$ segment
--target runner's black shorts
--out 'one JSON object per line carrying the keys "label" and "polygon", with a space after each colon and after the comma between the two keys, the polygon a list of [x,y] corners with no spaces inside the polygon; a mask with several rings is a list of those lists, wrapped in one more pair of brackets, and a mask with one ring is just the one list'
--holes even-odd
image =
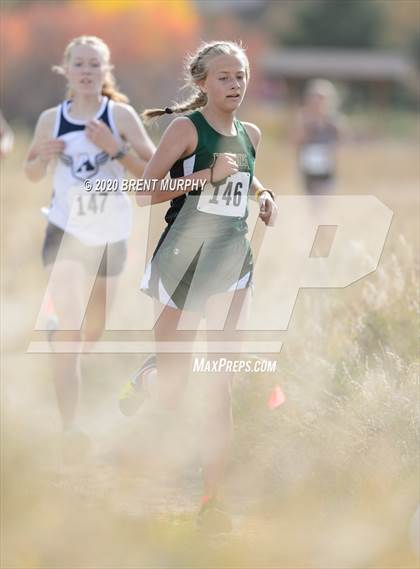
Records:
{"label": "runner's black shorts", "polygon": [[54,263],[61,245],[64,235],[66,236],[66,246],[61,253],[60,258],[80,262],[86,269],[90,273],[96,271],[98,254],[102,256],[97,274],[102,277],[118,276],[124,268],[127,255],[127,243],[125,240],[109,243],[104,246],[92,246],[84,244],[74,236],[64,232],[61,228],[51,223],[48,223],[46,230],[42,251],[43,266],[48,267]]}

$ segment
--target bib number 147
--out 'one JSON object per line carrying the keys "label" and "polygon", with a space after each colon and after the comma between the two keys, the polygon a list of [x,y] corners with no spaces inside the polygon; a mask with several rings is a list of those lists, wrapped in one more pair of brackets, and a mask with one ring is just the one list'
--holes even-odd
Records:
{"label": "bib number 147", "polygon": [[76,196],[77,208],[77,215],[82,216],[99,214],[104,212],[106,203],[108,196],[107,194],[101,195],[92,194],[88,195],[80,195]]}
{"label": "bib number 147", "polygon": [[249,172],[239,172],[229,177],[221,183],[215,184],[208,183],[203,190],[197,206],[198,210],[204,212],[223,216],[242,217],[245,215],[250,176]]}

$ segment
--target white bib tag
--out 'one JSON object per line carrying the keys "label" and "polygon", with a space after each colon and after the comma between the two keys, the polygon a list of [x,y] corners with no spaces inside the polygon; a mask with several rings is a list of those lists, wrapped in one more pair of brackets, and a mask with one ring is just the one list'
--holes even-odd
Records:
{"label": "white bib tag", "polygon": [[100,222],[103,223],[111,213],[110,203],[114,196],[108,193],[86,192],[82,185],[74,184],[69,190],[68,197],[69,201],[71,225],[86,226]]}
{"label": "white bib tag", "polygon": [[203,189],[198,202],[197,209],[202,212],[223,216],[236,217],[244,217],[247,205],[247,200],[250,177],[250,172],[239,172],[230,176],[221,184],[213,184],[207,183]]}
{"label": "white bib tag", "polygon": [[301,165],[304,172],[314,175],[322,175],[329,174],[332,170],[332,161],[331,152],[328,146],[320,144],[312,144],[302,148],[301,159]]}

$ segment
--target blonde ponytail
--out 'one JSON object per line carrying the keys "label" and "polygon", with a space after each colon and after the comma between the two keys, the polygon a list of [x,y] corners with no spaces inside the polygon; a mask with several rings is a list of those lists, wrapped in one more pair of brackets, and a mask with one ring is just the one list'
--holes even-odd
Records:
{"label": "blonde ponytail", "polygon": [[112,73],[109,72],[103,84],[101,94],[116,102],[128,103],[129,101],[128,97],[122,93],[116,88],[115,79]]}

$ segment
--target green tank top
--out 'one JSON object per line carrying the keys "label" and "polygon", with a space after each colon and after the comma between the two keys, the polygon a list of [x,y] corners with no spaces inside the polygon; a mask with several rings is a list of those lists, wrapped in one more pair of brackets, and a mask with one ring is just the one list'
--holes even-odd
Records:
{"label": "green tank top", "polygon": [[200,111],[195,111],[187,116],[197,128],[198,140],[196,148],[191,155],[177,161],[170,170],[171,177],[175,178],[187,175],[210,167],[218,153],[234,153],[238,159],[239,172],[215,184],[207,183],[204,188],[173,199],[165,218],[172,231],[181,232],[190,238],[197,237],[215,239],[231,234],[243,234],[247,233],[248,197],[254,172],[255,150],[243,124],[238,119],[234,120],[237,135],[229,136],[222,135],[212,128]]}

